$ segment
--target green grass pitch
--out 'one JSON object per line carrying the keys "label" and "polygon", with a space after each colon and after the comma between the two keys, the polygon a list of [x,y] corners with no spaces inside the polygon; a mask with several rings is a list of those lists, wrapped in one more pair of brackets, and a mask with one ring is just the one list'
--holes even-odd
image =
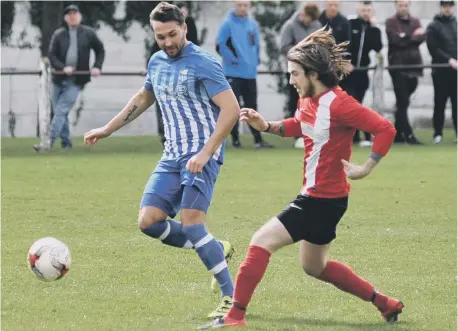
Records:
{"label": "green grass pitch", "polygon": [[[82,145],[81,138],[76,139],[73,151],[64,153],[58,150],[37,156],[30,146],[37,140],[25,139],[2,139],[2,331],[62,330],[159,331],[194,330],[219,303],[219,297],[210,291],[210,276],[194,252],[167,247],[142,234],[137,227],[138,207],[144,185],[161,153],[157,137],[111,137],[93,148]],[[353,182],[349,210],[340,224],[330,257],[347,263],[356,271],[371,281],[384,293],[401,298],[407,306],[397,325],[386,325],[374,307],[319,281],[305,276],[299,264],[299,246],[287,247],[275,255],[249,307],[248,330],[288,331],[292,330],[361,331],[384,330],[456,330],[456,223],[457,185],[456,144],[449,137],[442,145],[418,147],[395,146],[371,176],[361,181]],[[244,136],[244,150],[227,149],[227,159],[216,187],[213,203],[208,215],[208,227],[217,238],[232,240],[237,252],[230,265],[233,276],[244,257],[251,236],[264,222],[277,213],[297,194],[301,184],[303,152],[292,148],[292,140],[268,137],[278,148],[271,150],[253,151],[251,137]],[[27,268],[26,253],[34,240],[51,235],[68,243],[72,254],[72,267],[66,278],[53,283],[40,282]],[[352,161],[361,163],[366,160],[369,149],[355,148]],[[427,131],[418,135],[425,141],[431,141],[431,133]]]}

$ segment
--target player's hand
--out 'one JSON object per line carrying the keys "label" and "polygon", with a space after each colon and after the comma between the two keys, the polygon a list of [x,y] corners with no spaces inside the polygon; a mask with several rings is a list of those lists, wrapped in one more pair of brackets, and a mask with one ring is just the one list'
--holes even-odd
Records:
{"label": "player's hand", "polygon": [[365,177],[369,174],[371,170],[369,168],[362,166],[357,165],[350,163],[347,161],[342,159],[341,161],[344,167],[344,171],[347,177],[353,180],[356,180],[361,179]]}
{"label": "player's hand", "polygon": [[256,130],[264,132],[268,127],[268,123],[265,120],[258,112],[253,109],[247,108],[242,108],[240,112],[240,120],[247,123]]}
{"label": "player's hand", "polygon": [[448,63],[449,63],[449,64],[453,69],[457,70],[458,64],[457,60],[456,60],[452,58],[451,58]]}
{"label": "player's hand", "polygon": [[67,75],[72,75],[74,71],[74,68],[71,66],[67,66],[63,68],[64,73]]}
{"label": "player's hand", "polygon": [[204,167],[208,162],[211,156],[212,155],[204,150],[202,150],[189,159],[186,165],[186,169],[191,173],[201,173]]}
{"label": "player's hand", "polygon": [[105,127],[101,127],[96,129],[91,130],[84,135],[84,143],[88,145],[95,145],[99,140],[107,137],[111,135],[111,134]]}

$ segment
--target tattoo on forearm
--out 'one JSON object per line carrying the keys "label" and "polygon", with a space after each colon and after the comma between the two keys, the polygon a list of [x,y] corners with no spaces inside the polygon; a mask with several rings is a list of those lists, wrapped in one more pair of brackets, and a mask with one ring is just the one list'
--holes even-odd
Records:
{"label": "tattoo on forearm", "polygon": [[124,118],[124,122],[129,122],[131,119],[131,117],[135,112],[138,107],[135,104],[128,112],[127,116]]}
{"label": "tattoo on forearm", "polygon": [[281,136],[284,136],[284,125],[282,121],[278,121],[274,122],[269,122],[270,126],[269,130],[266,132],[273,134]]}

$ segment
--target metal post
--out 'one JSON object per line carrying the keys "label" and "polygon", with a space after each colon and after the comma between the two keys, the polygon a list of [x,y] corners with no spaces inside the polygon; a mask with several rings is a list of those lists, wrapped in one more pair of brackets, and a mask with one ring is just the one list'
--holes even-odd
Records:
{"label": "metal post", "polygon": [[384,98],[384,83],[383,79],[384,71],[384,59],[382,54],[378,52],[377,57],[376,67],[373,74],[372,88],[373,100],[373,104],[372,108],[379,113],[383,115],[386,109]]}
{"label": "metal post", "polygon": [[40,60],[40,68],[41,74],[39,88],[39,98],[38,102],[39,106],[39,115],[38,117],[40,125],[40,146],[45,149],[50,148],[50,129],[51,107],[51,70],[48,58],[45,57]]}

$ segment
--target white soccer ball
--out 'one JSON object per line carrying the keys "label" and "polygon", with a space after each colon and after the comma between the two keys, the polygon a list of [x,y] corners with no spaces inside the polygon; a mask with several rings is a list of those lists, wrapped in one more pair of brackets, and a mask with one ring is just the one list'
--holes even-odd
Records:
{"label": "white soccer ball", "polygon": [[29,267],[34,274],[41,280],[46,281],[54,281],[59,279],[66,275],[71,265],[70,249],[63,242],[51,237],[47,237],[38,240],[33,244],[29,250],[27,259]]}

